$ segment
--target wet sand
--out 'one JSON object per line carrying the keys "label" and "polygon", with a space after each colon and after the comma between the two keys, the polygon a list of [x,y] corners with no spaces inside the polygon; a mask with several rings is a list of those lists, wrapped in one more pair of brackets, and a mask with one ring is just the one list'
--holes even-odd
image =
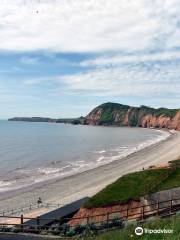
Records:
{"label": "wet sand", "polygon": [[[8,194],[1,196],[0,205],[0,209],[8,209],[17,208],[22,206],[26,206],[37,201],[38,198],[41,197],[43,201],[50,203],[66,204],[86,196],[92,196],[107,185],[111,183],[117,179],[121,176],[127,173],[144,169],[143,168],[147,168],[152,165],[164,163],[177,158],[180,154],[180,132],[175,132],[167,139],[159,143],[146,148],[142,150],[132,154],[122,159],[115,161],[103,166],[77,174],[73,176],[67,177],[63,179],[51,181],[40,185],[35,188],[31,187],[25,190],[16,190],[16,192]],[[39,215],[35,210],[33,216]],[[50,210],[52,209],[44,209],[44,213]]]}

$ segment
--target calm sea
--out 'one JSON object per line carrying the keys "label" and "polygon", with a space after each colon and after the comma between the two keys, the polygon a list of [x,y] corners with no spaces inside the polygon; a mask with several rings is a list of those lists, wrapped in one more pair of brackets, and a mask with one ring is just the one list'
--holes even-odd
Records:
{"label": "calm sea", "polygon": [[70,175],[108,163],[122,158],[145,147],[168,137],[169,133],[152,129],[105,127],[81,126],[67,125],[63,124],[41,123],[15,122],[0,121],[0,193],[7,191],[25,187],[34,184],[51,179],[61,178]]}

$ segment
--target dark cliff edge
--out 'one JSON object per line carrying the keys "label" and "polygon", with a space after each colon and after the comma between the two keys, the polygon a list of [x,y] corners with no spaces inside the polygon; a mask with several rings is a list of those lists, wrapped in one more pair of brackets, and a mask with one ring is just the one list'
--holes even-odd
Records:
{"label": "dark cliff edge", "polygon": [[8,121],[18,121],[33,122],[56,122],[56,119],[47,118],[37,117],[16,117],[8,119]]}
{"label": "dark cliff edge", "polygon": [[180,109],[175,109],[159,108],[157,109],[145,106],[135,107],[130,106],[121,104],[108,102],[101,105],[92,110],[85,118],[84,124],[89,125],[101,125],[110,126],[108,125],[121,126],[140,127],[149,128],[164,128],[178,130],[180,131]]}

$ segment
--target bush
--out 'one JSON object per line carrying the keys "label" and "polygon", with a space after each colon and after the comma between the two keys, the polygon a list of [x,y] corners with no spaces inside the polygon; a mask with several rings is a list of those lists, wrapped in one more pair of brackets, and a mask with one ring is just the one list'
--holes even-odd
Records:
{"label": "bush", "polygon": [[180,216],[180,211],[178,211],[177,213],[176,211],[176,216]]}
{"label": "bush", "polygon": [[137,221],[135,220],[127,220],[129,221],[125,221],[124,224],[125,228],[128,227],[137,225]]}
{"label": "bush", "polygon": [[81,224],[77,225],[76,225],[74,229],[74,230],[76,233],[77,234],[81,234],[86,228],[86,226],[84,225],[79,225]]}
{"label": "bush", "polygon": [[67,231],[66,236],[68,237],[72,237],[76,235],[76,233],[74,229],[69,229],[71,230]]}
{"label": "bush", "polygon": [[91,223],[89,226],[90,230],[95,234],[97,234],[98,230],[98,228],[96,224],[95,223]]}
{"label": "bush", "polygon": [[59,226],[59,230],[61,234],[62,233],[63,235],[67,235],[65,234],[69,231],[70,227],[68,224],[64,223],[63,225]]}
{"label": "bush", "polygon": [[114,227],[121,227],[122,225],[122,220],[120,218],[116,217],[115,216],[112,220],[112,223]]}

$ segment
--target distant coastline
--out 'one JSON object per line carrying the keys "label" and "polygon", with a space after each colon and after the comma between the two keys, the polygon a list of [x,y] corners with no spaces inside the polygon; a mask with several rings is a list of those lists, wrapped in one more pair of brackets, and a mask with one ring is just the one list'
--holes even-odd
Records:
{"label": "distant coastline", "polygon": [[69,118],[55,119],[51,118],[37,117],[16,117],[8,119],[8,121],[15,121],[32,122],[43,122],[56,123],[60,123],[75,124],[75,125],[78,124],[83,124],[84,117],[83,119],[83,117],[77,118]]}
{"label": "distant coastline", "polygon": [[55,119],[51,118],[35,117],[15,117],[7,120],[12,121],[40,122],[64,123],[73,124],[93,125],[108,126],[142,127],[143,128],[172,129],[180,131],[180,109],[176,109],[160,108],[156,109],[151,107],[144,106],[136,107],[114,103],[108,102],[98,106],[91,111],[86,117],[72,118],[63,118]]}

